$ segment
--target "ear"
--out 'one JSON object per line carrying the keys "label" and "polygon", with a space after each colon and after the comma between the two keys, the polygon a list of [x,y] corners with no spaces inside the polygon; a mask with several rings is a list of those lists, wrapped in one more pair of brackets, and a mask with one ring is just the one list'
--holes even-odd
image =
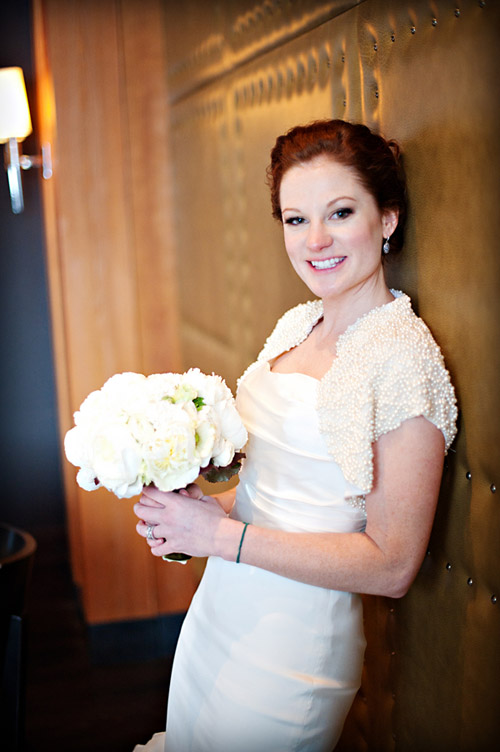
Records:
{"label": "ear", "polygon": [[392,210],[387,210],[383,212],[382,217],[382,221],[383,233],[384,237],[390,237],[394,232],[397,226],[399,217],[399,211],[396,209]]}

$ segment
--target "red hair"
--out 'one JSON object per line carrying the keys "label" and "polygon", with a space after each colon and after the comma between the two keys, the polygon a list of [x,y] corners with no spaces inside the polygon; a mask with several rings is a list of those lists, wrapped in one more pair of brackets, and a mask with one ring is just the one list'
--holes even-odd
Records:
{"label": "red hair", "polygon": [[399,146],[394,140],[388,141],[362,124],[355,124],[340,120],[320,120],[304,126],[296,126],[278,138],[271,152],[271,162],[266,173],[271,191],[272,215],[281,222],[280,189],[283,176],[291,167],[305,163],[321,156],[329,157],[338,163],[354,168],[362,184],[373,197],[380,211],[397,210],[399,217],[397,227],[390,239],[390,251],[400,251],[403,242],[406,213],[406,187]]}

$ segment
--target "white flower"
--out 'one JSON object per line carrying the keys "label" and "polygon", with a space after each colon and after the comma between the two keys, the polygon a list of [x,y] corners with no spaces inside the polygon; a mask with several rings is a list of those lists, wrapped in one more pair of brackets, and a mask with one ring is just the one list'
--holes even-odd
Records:
{"label": "white flower", "polygon": [[199,465],[196,461],[196,443],[195,424],[189,412],[178,408],[171,404],[164,404],[163,409],[164,416],[169,415],[169,420],[164,423],[163,430],[156,430],[153,441],[143,447],[143,479],[145,484],[152,482],[161,490],[166,491],[176,490],[195,480],[199,473]]}
{"label": "white flower", "polygon": [[231,392],[221,377],[214,374],[210,375],[203,374],[199,369],[189,369],[184,376],[185,380],[193,387],[204,400],[205,405],[214,406],[220,401],[231,400],[232,396]]}
{"label": "white flower", "polygon": [[94,472],[91,468],[83,467],[77,472],[77,482],[84,490],[91,491],[101,487],[102,484],[100,482],[96,477]]}
{"label": "white flower", "polygon": [[79,426],[75,426],[66,433],[64,440],[64,448],[67,459],[74,465],[80,467],[90,467],[90,458],[88,442],[86,440],[86,432]]}
{"label": "white flower", "polygon": [[147,382],[146,387],[149,401],[152,403],[156,403],[168,396],[173,396],[174,392],[181,380],[181,375],[172,373],[164,373],[160,374],[153,374],[147,377]]}
{"label": "white flower", "polygon": [[220,430],[223,438],[233,444],[236,449],[241,449],[246,443],[248,438],[248,434],[236,408],[233,400],[215,406],[220,423]]}
{"label": "white flower", "polygon": [[200,467],[206,467],[209,463],[212,457],[217,435],[216,426],[211,417],[211,411],[207,410],[202,410],[199,415],[199,420],[196,427],[195,438],[197,460]]}
{"label": "white flower", "polygon": [[154,374],[148,377],[134,373],[117,374],[106,381],[102,389],[91,392],[74,416],[76,426],[67,432],[64,443],[67,459],[79,468],[77,483],[88,491],[103,486],[121,498],[139,494],[143,486],[153,483],[161,490],[167,491],[180,489],[197,478],[201,469],[211,464],[223,467],[231,463],[236,449],[242,448],[247,439],[247,433],[236,410],[231,391],[219,376],[202,374],[197,368],[183,374]]}
{"label": "white flower", "polygon": [[224,467],[230,464],[234,456],[235,452],[235,448],[233,444],[223,439],[220,439],[215,448],[212,463],[218,467]]}
{"label": "white flower", "polygon": [[142,460],[140,447],[130,434],[126,426],[112,423],[106,427],[102,427],[92,438],[89,452],[91,461],[91,466],[102,485],[119,496],[123,496],[125,488],[137,482]]}

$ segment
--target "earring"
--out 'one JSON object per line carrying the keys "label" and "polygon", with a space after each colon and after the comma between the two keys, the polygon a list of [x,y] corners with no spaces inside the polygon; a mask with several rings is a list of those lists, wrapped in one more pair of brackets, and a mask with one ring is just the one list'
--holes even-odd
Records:
{"label": "earring", "polygon": [[387,237],[383,245],[383,252],[384,254],[388,254],[390,250],[389,239],[390,241],[390,237],[391,236]]}

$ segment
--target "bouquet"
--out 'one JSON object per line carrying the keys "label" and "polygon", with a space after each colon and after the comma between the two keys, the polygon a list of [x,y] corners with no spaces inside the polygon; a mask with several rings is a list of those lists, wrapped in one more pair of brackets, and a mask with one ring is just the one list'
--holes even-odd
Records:
{"label": "bouquet", "polygon": [[210,482],[227,480],[239,471],[243,455],[239,452],[247,442],[247,432],[237,411],[232,393],[220,376],[203,374],[199,369],[191,369],[183,374],[166,373],[147,376],[132,372],[113,375],[102,387],[88,396],[74,415],[75,426],[66,433],[64,444],[67,459],[78,468],[77,483],[86,490],[91,491],[103,486],[120,498],[129,498],[139,494],[144,486],[153,484],[162,491],[176,491],[196,480],[201,473]]}

